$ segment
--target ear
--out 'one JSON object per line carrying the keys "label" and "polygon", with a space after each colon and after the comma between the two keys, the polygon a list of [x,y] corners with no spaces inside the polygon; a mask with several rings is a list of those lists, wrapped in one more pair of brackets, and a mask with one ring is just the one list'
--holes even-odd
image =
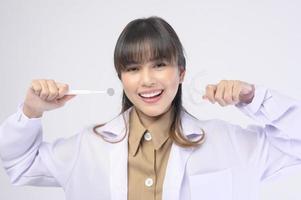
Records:
{"label": "ear", "polygon": [[179,68],[180,72],[180,82],[181,84],[184,80],[185,73],[186,71],[184,67],[180,66]]}

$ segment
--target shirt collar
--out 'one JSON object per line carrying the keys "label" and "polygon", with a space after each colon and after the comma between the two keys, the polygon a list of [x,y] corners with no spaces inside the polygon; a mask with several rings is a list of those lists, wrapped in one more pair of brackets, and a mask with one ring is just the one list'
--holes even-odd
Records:
{"label": "shirt collar", "polygon": [[134,156],[137,152],[139,148],[141,140],[142,139],[145,132],[147,131],[151,134],[152,138],[152,140],[151,140],[153,144],[155,149],[158,150],[166,141],[169,137],[169,133],[172,120],[172,109],[170,109],[160,117],[160,119],[151,124],[148,128],[143,126],[135,108],[134,108],[130,114],[130,127],[129,144],[130,149],[129,147],[130,154]]}

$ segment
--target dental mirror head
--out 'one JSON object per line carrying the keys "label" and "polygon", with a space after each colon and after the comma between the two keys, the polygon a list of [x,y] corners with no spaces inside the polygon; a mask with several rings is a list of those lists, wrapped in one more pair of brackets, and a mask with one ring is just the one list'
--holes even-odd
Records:
{"label": "dental mirror head", "polygon": [[113,96],[115,92],[113,88],[109,88],[107,89],[107,93],[109,96]]}

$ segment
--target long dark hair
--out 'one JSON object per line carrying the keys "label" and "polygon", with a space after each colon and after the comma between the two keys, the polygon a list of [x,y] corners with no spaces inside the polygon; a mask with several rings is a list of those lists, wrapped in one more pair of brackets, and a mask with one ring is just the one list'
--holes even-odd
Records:
{"label": "long dark hair", "polygon": [[[114,53],[114,65],[119,79],[121,80],[121,73],[126,70],[128,65],[134,63],[142,63],[151,60],[163,59],[171,63],[176,63],[179,68],[186,69],[186,61],[184,55],[184,49],[174,29],[164,20],[158,17],[151,17],[147,18],[142,18],[131,21],[124,29],[117,40]],[[175,97],[172,102],[172,107],[173,117],[170,130],[170,138],[177,144],[183,147],[190,147],[200,145],[204,140],[205,134],[203,130],[199,130],[203,132],[202,137],[195,141],[192,141],[185,137],[182,130],[181,119],[181,111],[183,111],[189,114],[182,104],[182,84],[180,83]],[[123,90],[122,101],[122,107],[120,114],[122,114],[125,120],[123,113],[134,105],[127,97]],[[94,132],[102,136],[102,134],[98,133],[96,129],[104,125],[103,123],[93,128]],[[126,126],[127,132],[121,140],[123,140],[128,131],[128,127]]]}

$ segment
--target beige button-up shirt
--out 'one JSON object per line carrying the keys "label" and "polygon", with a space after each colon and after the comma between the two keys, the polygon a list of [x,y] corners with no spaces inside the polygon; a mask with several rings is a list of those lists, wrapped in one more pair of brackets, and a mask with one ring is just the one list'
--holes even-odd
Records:
{"label": "beige button-up shirt", "polygon": [[169,136],[170,124],[171,126],[172,109],[162,115],[160,119],[155,122],[148,127],[144,127],[140,120],[136,110],[133,108],[130,114],[130,129],[129,136],[128,173],[128,200],[162,200],[162,189],[164,177],[172,142]]}

